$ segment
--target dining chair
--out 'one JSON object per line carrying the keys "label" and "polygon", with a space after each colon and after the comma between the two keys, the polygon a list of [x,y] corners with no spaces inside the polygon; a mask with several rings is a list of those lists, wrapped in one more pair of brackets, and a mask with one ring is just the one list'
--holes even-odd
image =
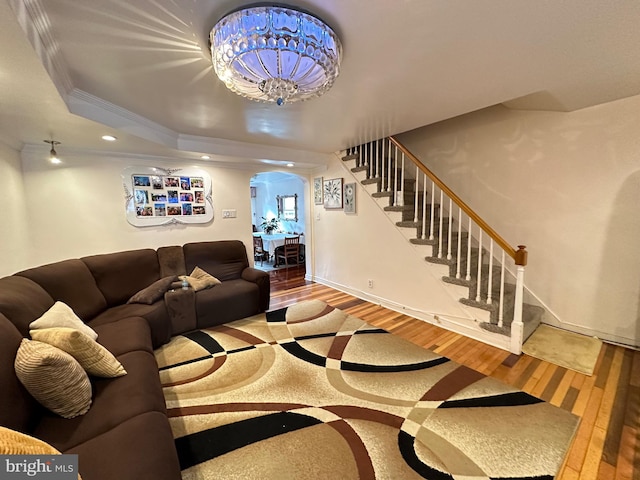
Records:
{"label": "dining chair", "polygon": [[276,265],[286,264],[287,267],[290,263],[293,264],[299,264],[300,249],[299,236],[293,237],[285,237],[284,242],[283,248],[276,254]]}
{"label": "dining chair", "polygon": [[262,237],[258,236],[253,236],[254,257],[254,261],[259,260],[261,261],[260,265],[262,266],[265,259],[269,260],[269,253],[264,250]]}

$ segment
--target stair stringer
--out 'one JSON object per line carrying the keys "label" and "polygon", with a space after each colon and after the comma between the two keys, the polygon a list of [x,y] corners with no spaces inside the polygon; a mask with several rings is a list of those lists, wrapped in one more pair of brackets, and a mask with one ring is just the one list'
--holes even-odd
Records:
{"label": "stair stringer", "polygon": [[[488,322],[488,311],[460,303],[460,298],[468,296],[468,288],[443,282],[442,277],[448,275],[448,266],[425,262],[430,246],[418,245],[408,242],[410,229],[397,226],[393,216],[398,212],[388,212],[383,208],[389,204],[388,198],[379,198],[373,197],[372,193],[377,192],[377,184],[362,184],[361,180],[367,177],[365,172],[352,172],[348,165],[349,161],[345,161],[340,155],[342,151],[335,154],[344,170],[350,177],[354,178],[367,193],[367,196],[388,219],[393,227],[398,233],[399,244],[409,245],[418,261],[410,268],[421,268],[428,274],[434,285],[438,284],[440,292],[444,293],[449,300],[448,308],[431,311],[427,311],[404,304],[399,304],[393,300],[374,295],[369,292],[348,286],[336,283],[326,279],[316,278],[315,280],[369,301],[380,304],[392,310],[407,314],[430,323],[511,352],[511,340],[509,336],[481,328],[479,324]],[[361,195],[359,202],[364,201]]]}

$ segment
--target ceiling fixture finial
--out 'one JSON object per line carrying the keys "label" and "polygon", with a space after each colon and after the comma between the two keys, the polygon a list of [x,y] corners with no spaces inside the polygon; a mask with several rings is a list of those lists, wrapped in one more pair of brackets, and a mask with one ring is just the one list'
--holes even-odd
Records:
{"label": "ceiling fixture finial", "polygon": [[316,17],[287,7],[275,6],[260,6],[235,11],[222,18],[211,30],[210,39],[213,66],[216,73],[229,89],[240,95],[256,101],[273,102],[279,105],[304,100],[322,95],[331,87],[339,73],[342,50],[340,40],[332,29]]}

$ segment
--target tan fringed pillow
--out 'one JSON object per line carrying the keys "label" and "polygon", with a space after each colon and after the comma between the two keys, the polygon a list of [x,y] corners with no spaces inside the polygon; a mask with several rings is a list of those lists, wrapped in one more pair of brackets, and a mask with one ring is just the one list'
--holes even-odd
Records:
{"label": "tan fringed pillow", "polygon": [[53,412],[65,418],[72,418],[84,414],[89,410],[92,400],[92,388],[87,374],[80,364],[69,354],[49,344],[31,340],[23,339],[17,352],[14,364],[17,377],[33,397],[42,405]]}
{"label": "tan fringed pillow", "polygon": [[202,290],[208,288],[221,284],[221,281],[216,278],[200,268],[196,266],[192,272],[189,276],[179,276],[180,280],[186,279],[190,286],[196,291]]}
{"label": "tan fringed pillow", "polygon": [[35,340],[49,344],[60,349],[75,358],[89,375],[108,378],[121,376],[127,373],[119,361],[104,347],[80,331],[71,328],[62,327],[58,328],[50,328],[30,331],[31,337]]}
{"label": "tan fringed pillow", "polygon": [[0,455],[37,455],[60,454],[61,452],[45,442],[34,437],[0,426]]}
{"label": "tan fringed pillow", "polygon": [[29,325],[30,330],[57,327],[67,327],[82,331],[95,341],[98,337],[97,333],[82,321],[73,311],[69,306],[62,302],[57,301],[52,307],[39,318]]}

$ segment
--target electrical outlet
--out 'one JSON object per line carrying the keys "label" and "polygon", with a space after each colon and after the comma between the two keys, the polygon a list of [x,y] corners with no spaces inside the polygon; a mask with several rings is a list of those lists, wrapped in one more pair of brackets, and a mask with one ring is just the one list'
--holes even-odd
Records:
{"label": "electrical outlet", "polygon": [[374,280],[370,279],[368,281],[368,286],[369,288],[373,288],[373,281]]}

